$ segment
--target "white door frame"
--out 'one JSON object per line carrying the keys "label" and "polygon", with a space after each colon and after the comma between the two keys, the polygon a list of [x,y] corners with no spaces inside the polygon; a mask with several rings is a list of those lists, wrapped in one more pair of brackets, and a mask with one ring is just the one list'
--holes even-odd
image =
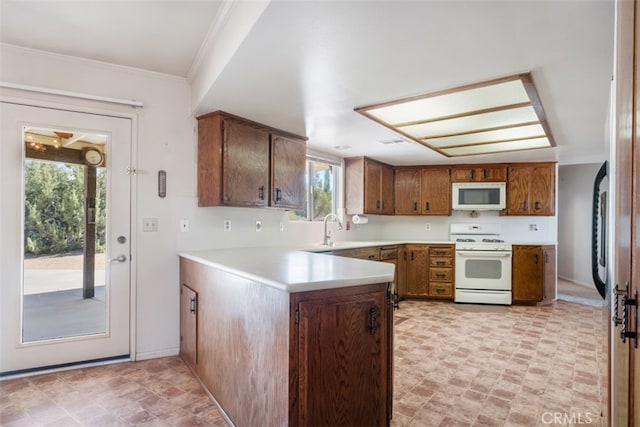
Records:
{"label": "white door frame", "polygon": [[[65,104],[28,98],[4,96],[0,95],[0,102],[3,102],[26,106],[38,107],[80,113],[100,115],[131,120],[131,148],[130,167],[135,171],[137,163],[138,129],[138,114],[69,104]],[[130,207],[131,211],[130,226],[130,234],[129,238],[131,255],[130,264],[130,275],[129,279],[130,287],[130,305],[129,309],[130,321],[129,336],[130,360],[135,361],[137,352],[136,346],[137,314],[137,221],[137,179],[134,172],[131,183]]]}

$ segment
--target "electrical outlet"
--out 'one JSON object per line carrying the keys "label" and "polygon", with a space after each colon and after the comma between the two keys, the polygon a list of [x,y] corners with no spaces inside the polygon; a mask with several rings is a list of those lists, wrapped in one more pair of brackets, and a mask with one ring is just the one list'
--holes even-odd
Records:
{"label": "electrical outlet", "polygon": [[158,230],[158,219],[156,218],[143,218],[143,232],[157,232]]}
{"label": "electrical outlet", "polygon": [[425,230],[427,231],[431,230],[431,224],[429,223],[425,223]]}
{"label": "electrical outlet", "polygon": [[190,230],[190,224],[189,220],[185,219],[181,219],[180,222],[180,231],[183,232],[189,232]]}
{"label": "electrical outlet", "polygon": [[229,219],[225,219],[223,228],[225,232],[230,232],[231,230],[231,220]]}
{"label": "electrical outlet", "polygon": [[262,229],[262,224],[260,220],[256,220],[255,223],[255,228],[256,232],[260,232]]}

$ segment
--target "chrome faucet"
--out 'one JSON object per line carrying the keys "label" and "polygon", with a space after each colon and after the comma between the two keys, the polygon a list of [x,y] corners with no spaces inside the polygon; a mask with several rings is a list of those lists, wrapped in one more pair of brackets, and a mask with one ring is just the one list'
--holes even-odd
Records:
{"label": "chrome faucet", "polygon": [[324,230],[323,241],[322,245],[330,245],[330,235],[328,234],[327,227],[327,223],[329,219],[334,219],[337,224],[337,229],[340,230],[342,229],[342,225],[337,216],[333,213],[328,213],[324,218]]}

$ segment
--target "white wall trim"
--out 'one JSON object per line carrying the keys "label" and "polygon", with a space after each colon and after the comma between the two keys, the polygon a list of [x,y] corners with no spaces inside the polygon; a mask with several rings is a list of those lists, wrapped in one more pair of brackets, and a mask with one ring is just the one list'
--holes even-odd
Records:
{"label": "white wall trim", "polygon": [[8,82],[0,81],[0,87],[25,91],[30,92],[49,94],[72,98],[76,98],[86,100],[90,100],[108,103],[124,105],[135,107],[143,107],[144,105],[142,102],[135,100],[122,99],[82,93],[56,89],[32,86]]}

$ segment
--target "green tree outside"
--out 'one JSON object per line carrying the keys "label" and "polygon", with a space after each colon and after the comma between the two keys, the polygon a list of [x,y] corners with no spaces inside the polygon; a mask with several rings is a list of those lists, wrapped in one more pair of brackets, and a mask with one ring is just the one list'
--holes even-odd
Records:
{"label": "green tree outside", "polygon": [[[75,251],[83,249],[84,241],[84,205],[85,201],[84,188],[84,166],[27,159],[25,163],[25,193],[24,230],[25,254],[39,255],[44,254],[55,254]],[[97,231],[96,242],[96,252],[103,252],[105,245],[106,217],[105,213],[106,193],[106,179],[104,170],[99,169],[97,174],[96,227]]]}

